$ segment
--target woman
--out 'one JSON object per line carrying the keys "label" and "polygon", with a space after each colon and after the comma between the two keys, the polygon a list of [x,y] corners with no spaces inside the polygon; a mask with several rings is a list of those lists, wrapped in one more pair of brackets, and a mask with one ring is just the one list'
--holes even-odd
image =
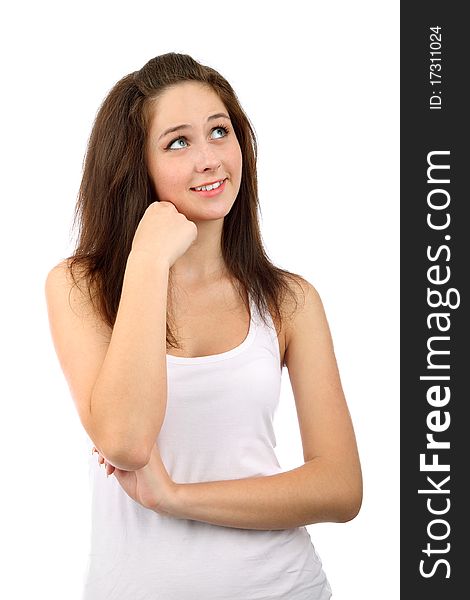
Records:
{"label": "woman", "polygon": [[[47,274],[46,293],[52,337],[82,423],[99,456],[90,465],[93,484],[91,549],[83,599],[256,599],[322,600],[331,596],[330,587],[305,525],[320,522],[345,522],[357,516],[362,498],[361,472],[354,433],[340,381],[328,325],[318,293],[306,279],[272,265],[263,248],[257,214],[256,143],[254,133],[231,86],[219,73],[186,55],[171,53],[151,59],[143,68],[122,78],[111,90],[99,110],[90,137],[76,212],[81,228],[76,251]],[[278,403],[283,365],[288,368],[298,414],[305,464],[283,473],[274,451],[273,417]],[[103,463],[109,478],[99,472]]]}

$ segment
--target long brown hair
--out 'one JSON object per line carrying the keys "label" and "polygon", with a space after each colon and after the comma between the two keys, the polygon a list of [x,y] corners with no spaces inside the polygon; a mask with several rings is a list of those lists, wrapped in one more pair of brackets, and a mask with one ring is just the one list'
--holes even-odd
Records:
{"label": "long brown hair", "polygon": [[[126,263],[137,227],[147,207],[158,200],[144,161],[151,104],[169,87],[185,81],[196,81],[210,86],[218,95],[228,111],[243,156],[241,182],[238,196],[230,211],[224,218],[221,241],[222,255],[228,272],[252,298],[265,321],[265,312],[270,309],[278,335],[283,317],[281,307],[286,294],[296,297],[287,280],[299,284],[300,276],[277,267],[270,261],[263,247],[258,218],[259,205],[256,168],[257,144],[254,131],[231,86],[217,71],[198,62],[186,54],[169,53],[152,58],[139,70],[126,75],[113,86],[98,110],[88,142],[81,183],[75,208],[74,225],[78,222],[79,232],[74,253],[66,259],[73,279],[77,285],[73,270],[76,265],[86,282],[90,298],[103,321],[112,328],[115,322],[121,294]],[[169,325],[167,313],[166,341],[168,347],[180,347]]]}

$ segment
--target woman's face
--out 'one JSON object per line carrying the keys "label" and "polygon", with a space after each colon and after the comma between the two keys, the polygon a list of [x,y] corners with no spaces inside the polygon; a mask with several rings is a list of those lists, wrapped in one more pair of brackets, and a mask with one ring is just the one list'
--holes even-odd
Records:
{"label": "woman's face", "polygon": [[[197,82],[184,82],[167,89],[153,104],[149,127],[148,143],[146,151],[147,166],[154,185],[158,200],[170,202],[191,221],[222,219],[230,210],[237,196],[240,187],[242,167],[242,153],[226,108],[217,94],[209,87]],[[220,188],[212,191],[197,191],[192,188],[220,181],[224,182]]]}

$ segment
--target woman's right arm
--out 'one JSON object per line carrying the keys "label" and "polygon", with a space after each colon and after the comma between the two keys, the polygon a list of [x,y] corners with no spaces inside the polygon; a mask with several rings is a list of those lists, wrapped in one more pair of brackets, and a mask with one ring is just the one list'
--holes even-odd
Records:
{"label": "woman's right arm", "polygon": [[128,257],[119,307],[112,331],[97,318],[86,295],[77,286],[73,286],[65,263],[61,263],[49,272],[45,288],[51,332],[56,352],[76,405],[83,426],[99,451],[112,465],[125,470],[136,470],[147,464],[152,448],[155,443],[165,416],[167,391],[166,368],[166,315],[169,266],[167,261],[156,261],[146,253],[132,250]]}
{"label": "woman's right arm", "polygon": [[97,316],[86,293],[73,283],[65,261],[52,269],[47,276],[45,288],[51,332],[57,355],[77,408],[82,424],[96,447],[107,462],[123,470],[138,470],[148,463],[165,416],[167,395],[166,360],[166,319],[169,270],[179,256],[184,254],[197,237],[197,227],[175,208],[173,204],[161,201],[150,204],[137,228],[127,261],[116,319],[112,330]]}

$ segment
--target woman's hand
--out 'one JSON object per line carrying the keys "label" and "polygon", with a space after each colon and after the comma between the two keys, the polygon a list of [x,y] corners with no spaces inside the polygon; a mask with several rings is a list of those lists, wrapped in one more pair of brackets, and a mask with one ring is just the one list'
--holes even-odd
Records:
{"label": "woman's hand", "polygon": [[172,481],[161,459],[157,444],[153,447],[149,463],[142,468],[135,471],[128,471],[122,470],[106,462],[104,458],[94,446],[92,452],[98,452],[98,462],[105,465],[105,470],[108,476],[114,474],[119,483],[128,496],[146,508],[153,510],[158,513],[169,515],[175,499],[177,484]]}
{"label": "woman's hand", "polygon": [[156,260],[164,259],[170,268],[178,258],[182,256],[197,238],[198,232],[196,224],[186,218],[184,214],[179,212],[171,202],[165,201],[155,201],[148,206],[135,231],[131,249],[134,254],[141,252],[152,257]]}

